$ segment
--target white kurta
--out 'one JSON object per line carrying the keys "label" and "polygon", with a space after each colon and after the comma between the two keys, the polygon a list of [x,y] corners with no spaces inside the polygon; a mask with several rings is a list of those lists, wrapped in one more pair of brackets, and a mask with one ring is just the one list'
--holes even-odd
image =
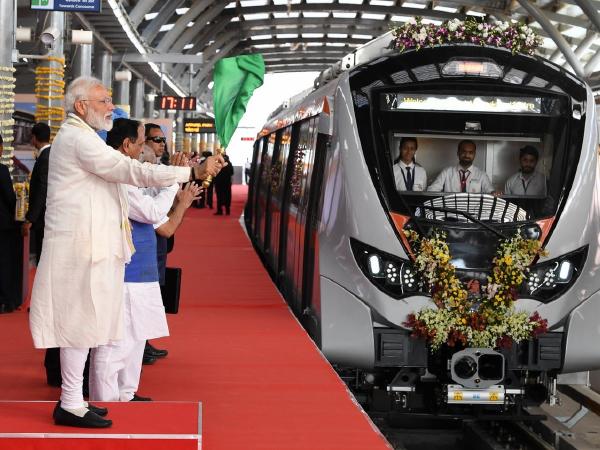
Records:
{"label": "white kurta", "polygon": [[124,266],[129,257],[128,228],[122,226],[127,219],[127,197],[119,182],[139,186],[169,186],[176,182],[188,182],[190,168],[142,164],[125,156],[105,144],[95,131],[77,117],[70,115],[55,137],[50,154],[44,248],[33,286],[30,316],[30,326],[35,348],[62,347],[88,348],[106,344],[110,339],[121,339],[123,326],[123,300]]}
{"label": "white kurta", "polygon": [[[131,328],[134,340],[143,341],[169,335],[168,327],[159,282],[125,283],[128,293],[124,300],[130,303],[129,308],[131,315]],[[176,196],[179,186],[175,185],[158,190],[153,197],[145,189],[127,186],[129,205],[129,218],[138,222],[151,224],[164,222]]]}

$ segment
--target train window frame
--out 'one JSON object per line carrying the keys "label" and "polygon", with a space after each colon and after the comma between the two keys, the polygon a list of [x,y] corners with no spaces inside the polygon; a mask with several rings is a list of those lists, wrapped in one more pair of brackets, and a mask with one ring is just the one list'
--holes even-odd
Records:
{"label": "train window frame", "polygon": [[[562,115],[502,113],[502,119],[526,117],[528,121],[539,121],[566,122],[564,127],[547,127],[555,133],[559,130],[563,133],[557,137],[553,153],[553,163],[547,178],[554,181],[554,185],[548,186],[546,198],[541,206],[537,205],[533,197],[520,197],[515,200],[516,205],[530,210],[536,208],[529,218],[540,218],[549,217],[556,214],[566,193],[570,190],[578,161],[578,155],[568,154],[566,137],[570,135],[573,118],[570,113],[572,106],[572,99],[566,95],[537,88],[506,86],[499,87],[489,83],[477,83],[477,80],[471,80],[468,89],[461,83],[452,82],[442,88],[438,82],[430,82],[424,87],[419,85],[405,86],[380,85],[369,92],[369,119],[371,130],[372,149],[381,149],[374,151],[373,161],[377,167],[373,173],[381,186],[382,201],[389,211],[414,217],[420,200],[429,194],[409,194],[396,192],[391,165],[385,166],[385,160],[390,161],[391,151],[387,134],[390,128],[384,124],[385,118],[394,115],[396,122],[402,123],[403,129],[398,128],[393,131],[409,136],[416,133],[433,135],[444,134],[454,134],[457,138],[468,139],[475,134],[455,129],[442,129],[433,127],[409,128],[397,115],[403,115],[411,120],[421,117],[429,117],[444,115],[444,121],[448,123],[452,121],[466,121],[473,115],[467,112],[423,111],[382,111],[380,103],[382,92],[452,92],[463,88],[474,95],[480,95],[493,91],[497,95],[521,93],[531,95],[542,95],[556,99],[562,104]],[[493,135],[509,138],[519,137],[524,138],[539,137],[542,133],[531,131],[527,133],[502,133],[492,130]],[[483,120],[498,122],[498,114],[475,114]],[[557,174],[564,174],[559,184],[553,176]],[[487,135],[485,128],[477,134]],[[447,193],[437,193],[438,197]],[[553,202],[548,202],[549,197]]]}

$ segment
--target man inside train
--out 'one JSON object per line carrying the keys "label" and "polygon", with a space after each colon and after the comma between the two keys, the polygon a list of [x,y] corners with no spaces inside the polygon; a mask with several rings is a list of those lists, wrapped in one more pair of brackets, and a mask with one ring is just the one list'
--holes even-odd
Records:
{"label": "man inside train", "polygon": [[520,166],[520,170],[506,181],[504,192],[507,195],[546,196],[546,179],[545,175],[535,169],[539,159],[539,151],[530,144],[520,149],[520,154],[519,158]]}
{"label": "man inside train", "polygon": [[457,154],[458,158],[458,165],[447,167],[441,172],[427,190],[433,192],[458,192],[492,194],[495,190],[486,172],[473,165],[476,154],[476,144],[470,140],[463,140],[459,142]]}
{"label": "man inside train", "polygon": [[399,156],[394,162],[393,170],[396,188],[399,191],[424,191],[427,185],[427,177],[425,169],[419,165],[415,163],[415,155],[418,147],[418,143],[416,137],[403,137],[400,142],[399,147]]}

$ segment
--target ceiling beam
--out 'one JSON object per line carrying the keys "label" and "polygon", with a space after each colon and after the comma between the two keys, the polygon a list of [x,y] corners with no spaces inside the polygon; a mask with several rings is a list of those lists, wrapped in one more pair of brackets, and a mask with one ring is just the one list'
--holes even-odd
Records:
{"label": "ceiling beam", "polygon": [[171,0],[169,1],[165,1],[157,16],[152,20],[148,22],[148,23],[141,33],[141,37],[150,45],[159,32],[161,27],[166,24],[167,24],[177,9],[181,7],[185,2],[185,0]]}
{"label": "ceiling beam", "polygon": [[563,36],[537,6],[527,0],[518,0],[522,7],[528,11],[528,12],[550,36],[561,51],[575,72],[582,77],[584,76],[584,69],[576,55],[574,53],[569,44]]}

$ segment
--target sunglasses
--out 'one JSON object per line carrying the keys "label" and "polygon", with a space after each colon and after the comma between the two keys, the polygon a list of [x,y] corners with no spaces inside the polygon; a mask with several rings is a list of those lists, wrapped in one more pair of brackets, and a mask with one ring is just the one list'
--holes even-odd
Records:
{"label": "sunglasses", "polygon": [[151,141],[155,143],[166,143],[166,137],[160,137],[156,136],[158,137],[153,137],[147,138],[147,141]]}

